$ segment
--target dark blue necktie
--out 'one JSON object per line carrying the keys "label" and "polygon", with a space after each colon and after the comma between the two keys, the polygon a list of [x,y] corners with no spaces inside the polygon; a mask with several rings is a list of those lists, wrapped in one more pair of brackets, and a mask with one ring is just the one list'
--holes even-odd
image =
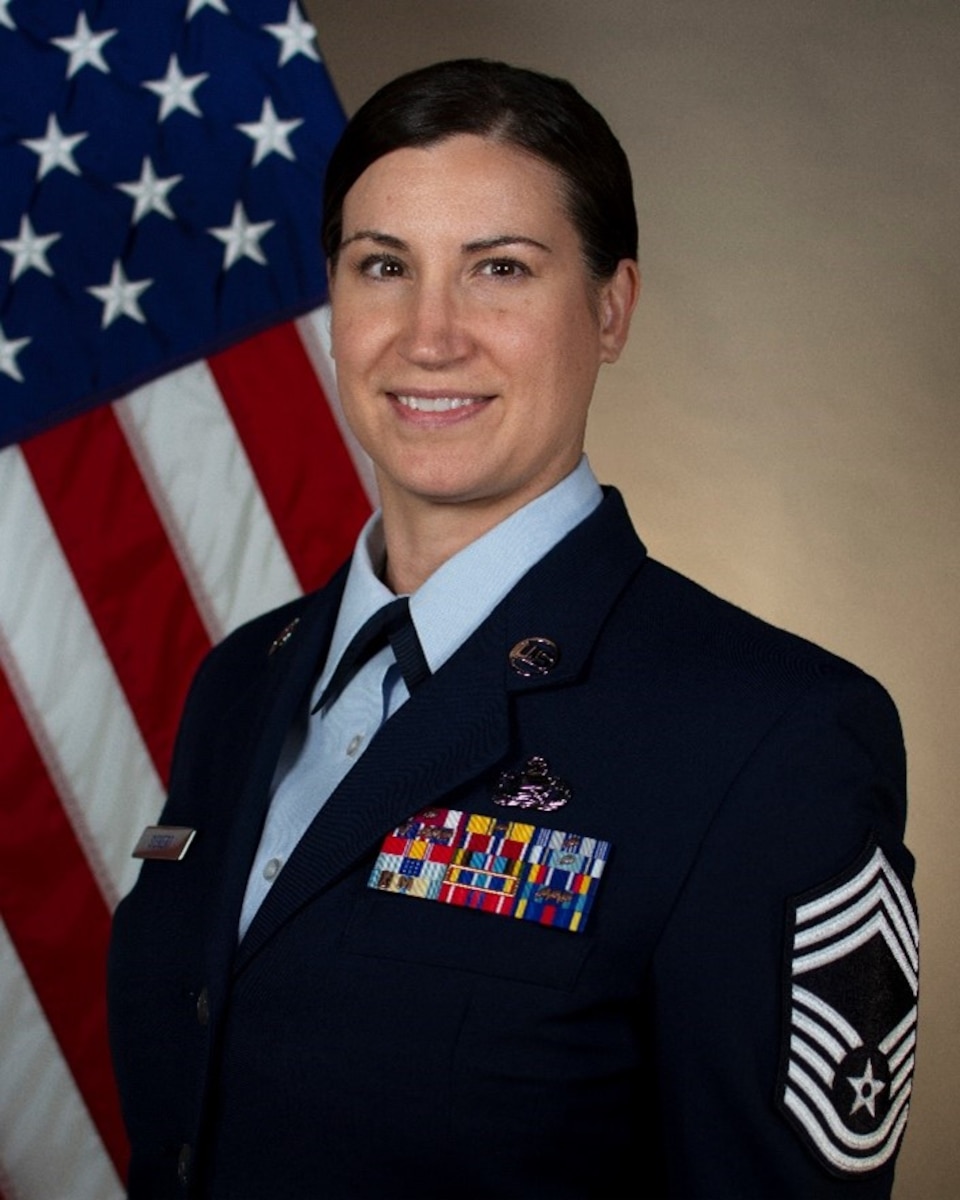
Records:
{"label": "dark blue necktie", "polygon": [[388,643],[392,648],[408,691],[412,693],[431,673],[410,614],[408,597],[401,596],[382,607],[367,620],[347,646],[328,684],[311,712],[315,713],[333,702],[363,665]]}

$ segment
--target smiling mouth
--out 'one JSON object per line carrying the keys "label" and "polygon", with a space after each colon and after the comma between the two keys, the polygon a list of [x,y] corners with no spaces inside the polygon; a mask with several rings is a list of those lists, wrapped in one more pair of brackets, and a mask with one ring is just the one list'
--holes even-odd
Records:
{"label": "smiling mouth", "polygon": [[492,397],[484,396],[437,396],[433,397],[417,396],[395,393],[394,398],[404,407],[412,411],[427,413],[444,413],[485,403],[489,401]]}

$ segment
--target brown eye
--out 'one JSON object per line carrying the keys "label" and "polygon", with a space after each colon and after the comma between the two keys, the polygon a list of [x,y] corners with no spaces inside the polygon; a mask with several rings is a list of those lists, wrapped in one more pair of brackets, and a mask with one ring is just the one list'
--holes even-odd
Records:
{"label": "brown eye", "polygon": [[485,261],[479,265],[480,273],[494,278],[507,280],[530,275],[530,270],[526,265],[518,260],[509,258],[498,258]]}
{"label": "brown eye", "polygon": [[359,273],[374,279],[385,279],[402,278],[405,273],[404,264],[397,258],[387,255],[376,254],[367,256],[358,264]]}

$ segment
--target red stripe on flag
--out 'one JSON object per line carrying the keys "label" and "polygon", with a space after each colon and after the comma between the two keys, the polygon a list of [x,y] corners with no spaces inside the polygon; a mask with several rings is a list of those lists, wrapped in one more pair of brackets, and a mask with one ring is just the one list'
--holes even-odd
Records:
{"label": "red stripe on flag", "polygon": [[111,915],[32,739],[4,673],[0,672],[0,777],[5,782],[0,795],[0,914],[94,1123],[121,1178],[125,1175],[128,1147],[110,1065],[104,984]]}
{"label": "red stripe on flag", "polygon": [[302,586],[306,591],[321,586],[351,553],[357,535],[371,508],[321,385],[293,323],[286,323],[272,328],[209,359],[209,365],[241,437],[266,502]]}
{"label": "red stripe on flag", "polygon": [[210,644],[178,562],[112,408],[104,406],[24,443],[22,450],[61,545],[161,778],[167,780],[175,732],[190,680]]}

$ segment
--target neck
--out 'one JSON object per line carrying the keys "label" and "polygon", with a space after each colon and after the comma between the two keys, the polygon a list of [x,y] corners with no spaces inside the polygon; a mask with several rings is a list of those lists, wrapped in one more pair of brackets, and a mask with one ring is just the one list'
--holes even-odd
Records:
{"label": "neck", "polygon": [[414,513],[396,511],[395,507],[385,503],[383,507],[383,527],[386,550],[384,581],[396,594],[413,593],[445,562],[491,529],[507,515],[494,509],[474,509],[464,504],[439,504],[422,508]]}
{"label": "neck", "polygon": [[[560,481],[566,473],[530,481],[528,486],[490,496],[467,499],[438,500],[395,487],[378,473],[378,478],[386,559],[382,580],[397,594],[413,593],[445,562]],[[570,470],[574,469],[579,461],[579,453]]]}

